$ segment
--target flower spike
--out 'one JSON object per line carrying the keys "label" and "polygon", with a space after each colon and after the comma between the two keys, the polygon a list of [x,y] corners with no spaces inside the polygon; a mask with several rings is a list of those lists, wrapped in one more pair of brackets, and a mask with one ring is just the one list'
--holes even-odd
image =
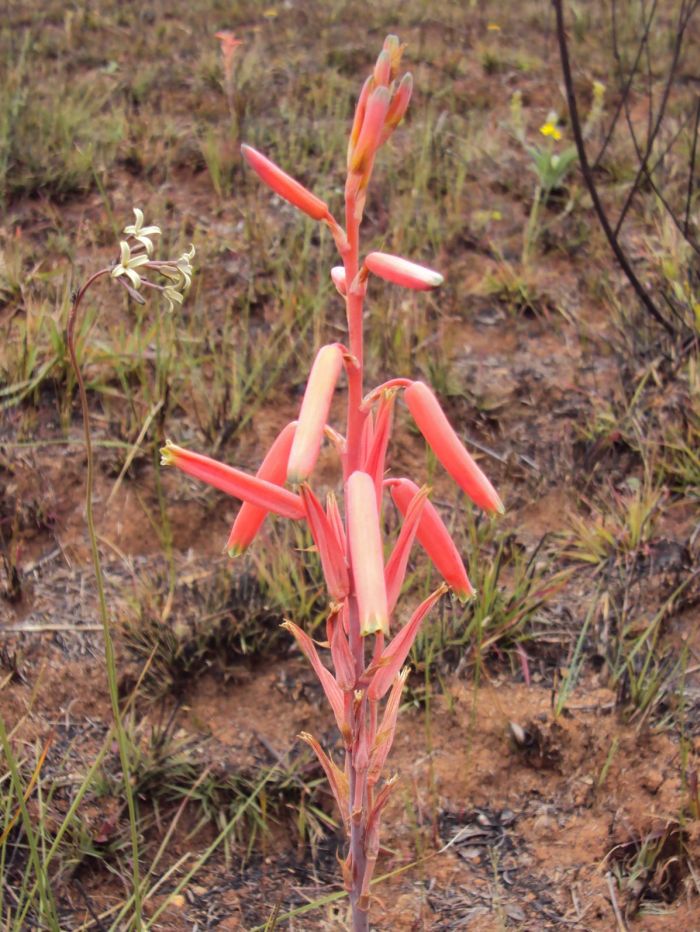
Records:
{"label": "flower spike", "polygon": [[277,194],[315,220],[326,220],[330,218],[329,210],[327,204],[290,176],[264,155],[253,148],[244,144],[241,148],[241,152],[258,176]]}
{"label": "flower spike", "polygon": [[347,491],[348,542],[360,617],[360,632],[362,636],[379,632],[389,635],[389,621],[381,535],[374,483],[366,472],[356,471],[348,478]]}
{"label": "flower spike", "polygon": [[404,392],[404,398],[418,428],[442,465],[468,496],[478,505],[488,511],[504,512],[503,504],[492,485],[467,451],[451,426],[440,405],[430,388],[422,382],[416,381]]}
{"label": "flower spike", "polygon": [[308,380],[300,411],[297,428],[289,457],[287,477],[288,481],[295,484],[303,482],[311,475],[317,461],[333,394],[343,363],[343,348],[338,344],[329,344],[320,349],[313,364]]}
{"label": "flower spike", "polygon": [[416,290],[431,290],[441,285],[444,280],[443,276],[439,273],[400,257],[380,252],[372,252],[365,258],[365,266],[374,274],[392,283]]}
{"label": "flower spike", "polygon": [[[241,555],[249,547],[263,523],[269,511],[244,501],[235,520],[225,548],[229,555],[233,557]],[[297,422],[293,421],[286,425],[274,441],[257,472],[256,477],[282,487],[286,480],[287,464]]]}
{"label": "flower spike", "polygon": [[234,497],[285,517],[299,519],[305,516],[304,506],[300,497],[281,487],[205,456],[193,452],[166,441],[166,446],[161,449],[161,465],[174,466],[191,476],[205,482]]}

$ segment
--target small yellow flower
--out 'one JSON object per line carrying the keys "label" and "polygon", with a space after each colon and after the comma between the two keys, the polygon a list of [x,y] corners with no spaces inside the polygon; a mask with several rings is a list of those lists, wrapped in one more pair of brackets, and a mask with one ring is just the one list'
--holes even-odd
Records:
{"label": "small yellow flower", "polygon": [[556,141],[561,140],[562,134],[555,122],[548,119],[539,129],[539,131],[543,136],[552,138]]}
{"label": "small yellow flower", "polygon": [[487,30],[493,32],[497,32],[501,31],[501,29],[500,25],[494,22],[489,22],[487,25]]}

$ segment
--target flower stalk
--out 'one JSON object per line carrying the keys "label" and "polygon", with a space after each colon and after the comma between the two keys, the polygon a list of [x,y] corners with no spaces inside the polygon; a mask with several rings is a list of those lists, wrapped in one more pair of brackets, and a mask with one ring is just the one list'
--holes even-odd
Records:
{"label": "flower stalk", "polygon": [[[386,461],[397,399],[402,395],[419,431],[449,474],[477,505],[491,511],[503,511],[499,497],[446,418],[436,397],[425,384],[406,377],[393,378],[364,394],[363,310],[370,277],[401,287],[429,292],[443,282],[441,274],[407,259],[380,252],[360,253],[360,228],[375,157],[404,117],[413,88],[410,74],[399,76],[403,47],[395,36],[388,36],[358,99],[348,145],[344,227],[332,216],[328,204],[258,151],[244,145],[243,156],[266,185],[312,220],[330,227],[341,261],[329,273],[346,310],[347,348],[337,343],[321,347],[312,366],[296,423],[281,433],[255,476],[170,444],[163,449],[163,461],[244,501],[227,547],[238,554],[251,544],[268,511],[306,521],[319,556],[329,595],[326,644],[318,645],[290,619],[284,625],[313,667],[335,718],[346,756],[342,769],[311,734],[298,736],[314,750],[330,784],[348,836],[341,872],[351,905],[353,932],[369,932],[370,885],[379,850],[381,820],[397,779],[385,773],[408,671],[405,664],[426,615],[450,588],[462,599],[474,595],[458,549],[424,489],[405,478],[386,478]],[[393,616],[416,537],[444,580],[399,629]],[[311,488],[323,440],[329,438],[340,459],[345,515],[332,493],[324,506]],[[383,500],[390,494],[405,520],[392,549],[385,547],[381,517]],[[332,399],[344,367],[347,383],[344,435],[328,423]],[[142,266],[129,266],[127,258],[123,274],[133,286]],[[325,660],[318,646],[330,648]]]}

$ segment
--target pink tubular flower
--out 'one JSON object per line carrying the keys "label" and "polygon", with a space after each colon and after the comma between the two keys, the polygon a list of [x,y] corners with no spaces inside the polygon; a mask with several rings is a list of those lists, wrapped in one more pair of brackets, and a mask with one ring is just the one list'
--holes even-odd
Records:
{"label": "pink tubular flower", "polygon": [[348,529],[348,543],[360,617],[360,632],[362,636],[378,632],[389,635],[389,622],[381,534],[373,479],[366,473],[356,470],[349,478],[346,486]]}
{"label": "pink tubular flower", "polygon": [[[269,511],[244,501],[235,520],[225,548],[231,557],[239,556],[249,547],[263,523]],[[297,422],[295,421],[286,425],[274,441],[257,472],[256,477],[279,486],[286,482],[287,464]]]}
{"label": "pink tubular flower", "polygon": [[504,512],[503,504],[489,481],[462,444],[441,408],[435,396],[428,386],[422,382],[416,381],[403,393],[406,403],[420,431],[442,465],[468,496],[478,505],[488,511]]}
{"label": "pink tubular flower", "polygon": [[343,363],[343,348],[338,344],[329,344],[320,349],[313,364],[308,380],[300,411],[297,428],[288,460],[287,478],[289,482],[296,484],[305,481],[311,474],[315,466],[319,454],[332,397]]}
{"label": "pink tubular flower", "polygon": [[365,267],[374,274],[392,283],[416,290],[431,290],[441,285],[444,280],[443,276],[439,273],[400,257],[380,252],[371,252],[365,259]]}
{"label": "pink tubular flower", "polygon": [[[417,536],[421,545],[447,583],[463,602],[474,595],[474,590],[469,580],[461,557],[448,531],[435,507],[430,502],[426,501],[417,525]],[[421,491],[416,484],[407,479],[389,480],[392,498],[404,517],[408,515],[414,501]]]}
{"label": "pink tubular flower", "polygon": [[329,219],[330,215],[327,204],[290,176],[269,159],[253,148],[244,144],[241,148],[241,152],[258,176],[278,195],[317,221]]}
{"label": "pink tubular flower", "polygon": [[207,457],[193,452],[166,441],[166,446],[161,449],[161,465],[168,466],[172,465],[189,475],[209,484],[234,497],[285,517],[296,519],[305,517],[304,505],[300,497],[279,486]]}
{"label": "pink tubular flower", "polygon": [[300,495],[306,510],[307,522],[320,557],[323,572],[329,593],[333,600],[340,602],[348,595],[350,587],[348,571],[344,552],[341,543],[322,506],[308,485],[305,483],[300,486]]}

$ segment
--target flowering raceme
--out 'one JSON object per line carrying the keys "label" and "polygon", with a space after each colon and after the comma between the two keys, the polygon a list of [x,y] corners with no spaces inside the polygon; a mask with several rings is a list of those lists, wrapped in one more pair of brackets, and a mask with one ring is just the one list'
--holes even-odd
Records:
{"label": "flowering raceme", "polygon": [[[326,632],[332,670],[321,660],[315,641],[290,621],[284,623],[313,667],[335,717],[345,750],[344,768],[339,768],[314,737],[305,733],[300,736],[314,750],[327,777],[347,831],[349,848],[340,866],[351,903],[353,932],[368,931],[369,890],[378,853],[381,816],[396,781],[382,776],[394,735],[406,673],[404,665],[425,616],[449,588],[462,600],[475,595],[461,557],[443,521],[428,498],[429,490],[405,478],[387,477],[385,467],[396,402],[401,393],[414,422],[444,469],[478,506],[495,513],[504,509],[494,488],[462,444],[428,385],[405,377],[393,379],[363,395],[363,304],[371,275],[413,290],[431,290],[443,283],[441,274],[403,258],[376,251],[360,257],[359,233],[367,189],[377,152],[402,120],[411,97],[411,75],[398,76],[403,47],[395,36],[388,36],[358,99],[348,145],[344,228],[336,221],[325,202],[255,149],[242,146],[246,162],[272,190],[314,220],[330,227],[343,263],[329,272],[346,309],[349,345],[330,343],[319,350],[309,375],[298,418],[281,431],[254,476],[169,443],[163,450],[163,461],[243,501],[226,546],[230,554],[239,555],[252,543],[268,512],[306,522],[319,555],[330,598]],[[416,608],[405,625],[392,633],[392,617],[406,574],[411,549],[416,538],[444,581]],[[329,438],[339,454],[344,486],[344,517],[333,493],[323,505],[310,486],[324,437]],[[386,561],[384,555],[382,508],[388,492],[404,520]],[[348,384],[345,433],[327,424],[332,398],[343,371]]]}

